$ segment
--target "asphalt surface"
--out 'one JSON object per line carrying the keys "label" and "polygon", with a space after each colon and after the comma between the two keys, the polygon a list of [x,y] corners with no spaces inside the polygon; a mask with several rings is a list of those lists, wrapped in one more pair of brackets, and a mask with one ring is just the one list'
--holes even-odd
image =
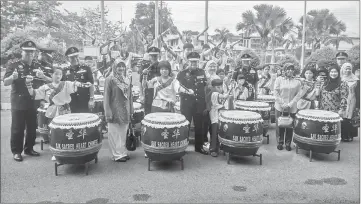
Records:
{"label": "asphalt surface", "polygon": [[24,162],[14,162],[10,149],[10,111],[1,111],[1,203],[134,203],[146,202],[151,203],[284,203],[360,203],[359,138],[350,143],[341,143],[338,148],[341,152],[341,160],[337,162],[337,154],[315,154],[313,162],[309,162],[308,153],[301,150],[297,155],[293,147],[292,152],[277,150],[274,127],[269,132],[271,136],[270,144],[265,144],[257,151],[263,155],[263,165],[259,165],[259,158],[250,156],[231,160],[231,164],[227,166],[226,157],[222,156],[215,158],[194,152],[194,147],[190,145],[184,158],[184,171],[181,170],[179,162],[167,163],[152,163],[151,171],[147,171],[147,160],[141,147],[130,154],[131,159],[125,163],[116,163],[111,160],[107,138],[103,140],[103,145],[98,155],[99,159],[97,164],[92,163],[89,168],[89,176],[84,175],[84,166],[68,165],[60,166],[58,170],[59,176],[54,175],[54,163],[51,159],[51,153],[46,144],[44,150],[40,150],[40,138],[37,138],[37,145],[33,148],[41,153],[41,157],[34,157],[24,156]]}

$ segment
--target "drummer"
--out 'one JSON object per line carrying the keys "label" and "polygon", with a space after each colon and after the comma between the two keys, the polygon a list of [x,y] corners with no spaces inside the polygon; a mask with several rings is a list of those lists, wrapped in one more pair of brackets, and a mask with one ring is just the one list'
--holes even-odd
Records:
{"label": "drummer", "polygon": [[258,75],[256,71],[250,64],[251,60],[251,56],[250,55],[246,53],[241,56],[242,63],[242,67],[238,68],[233,76],[233,79],[236,80],[238,75],[242,73],[245,77],[247,82],[251,85],[252,89],[248,90],[250,91],[250,100],[255,100],[258,87]]}
{"label": "drummer", "polygon": [[71,65],[64,69],[63,77],[62,81],[78,81],[82,83],[84,87],[79,87],[77,93],[70,94],[72,99],[70,103],[70,108],[72,113],[89,113],[90,109],[94,108],[94,88],[93,83],[94,85],[93,75],[90,67],[84,64],[80,65],[78,57],[79,53],[79,49],[75,47],[69,47],[65,53]]}
{"label": "drummer", "polygon": [[183,89],[179,89],[181,102],[180,105],[181,112],[189,122],[190,125],[193,118],[195,129],[195,151],[206,155],[208,154],[206,150],[205,151],[203,147],[205,135],[207,134],[208,127],[202,127],[204,122],[203,112],[206,110],[205,93],[205,88],[207,84],[207,81],[204,69],[199,69],[198,64],[200,57],[199,53],[192,52],[186,57],[190,63],[189,67],[183,70],[177,75],[177,79],[180,85]]}

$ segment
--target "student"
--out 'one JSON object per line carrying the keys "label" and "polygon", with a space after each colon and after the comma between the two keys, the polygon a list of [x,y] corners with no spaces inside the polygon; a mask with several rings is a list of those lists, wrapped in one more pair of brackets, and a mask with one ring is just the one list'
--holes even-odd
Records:
{"label": "student", "polygon": [[219,109],[224,108],[224,100],[228,98],[229,94],[228,93],[224,94],[222,94],[223,85],[223,81],[220,79],[214,79],[211,81],[212,87],[210,91],[207,95],[206,98],[207,108],[209,111],[209,117],[211,121],[211,133],[210,144],[210,148],[209,150],[212,157],[217,157],[218,155],[219,142],[218,141],[218,121]]}

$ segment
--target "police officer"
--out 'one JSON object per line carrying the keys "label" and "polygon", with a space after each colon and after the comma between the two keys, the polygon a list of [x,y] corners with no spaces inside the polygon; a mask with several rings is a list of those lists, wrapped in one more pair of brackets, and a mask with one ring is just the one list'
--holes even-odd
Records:
{"label": "police officer", "polygon": [[[12,151],[14,160],[19,161],[23,160],[21,154],[24,150],[25,155],[36,156],[41,155],[33,149],[36,137],[36,131],[37,111],[36,111],[33,98],[31,97],[25,84],[25,80],[28,76],[30,79],[35,69],[33,61],[36,44],[32,41],[26,41],[19,46],[22,50],[22,59],[8,65],[4,78],[4,86],[12,85],[11,96],[12,121],[11,128],[11,151]],[[23,145],[25,125],[27,129],[25,139],[25,143]],[[43,78],[44,74],[37,74],[38,78]]]}
{"label": "police officer", "polygon": [[186,118],[191,124],[193,118],[195,129],[195,151],[205,155],[209,154],[203,149],[205,134],[207,134],[208,127],[204,127],[204,120],[203,113],[206,108],[205,95],[205,88],[207,84],[207,81],[204,69],[199,69],[198,64],[200,59],[200,55],[195,52],[191,52],[187,57],[188,61],[190,62],[190,66],[180,72],[177,76],[181,88],[179,90],[180,94],[180,111]]}
{"label": "police officer", "polygon": [[249,100],[256,100],[257,94],[257,90],[259,78],[256,70],[250,64],[251,60],[251,56],[250,55],[245,53],[241,56],[242,66],[236,70],[233,76],[233,79],[236,80],[239,73],[244,75],[247,82],[251,85],[250,88],[251,94]]}
{"label": "police officer", "polygon": [[341,68],[342,66],[346,61],[348,57],[348,54],[344,52],[338,52],[336,55],[336,60],[339,67]]}
{"label": "police officer", "polygon": [[145,102],[144,103],[144,111],[146,116],[149,113],[151,113],[151,109],[154,95],[154,88],[149,88],[148,89],[146,81],[147,82],[155,77],[161,76],[160,75],[160,71],[158,67],[158,58],[160,53],[160,49],[156,47],[150,47],[147,51],[147,52],[150,57],[150,66],[142,68],[141,72],[143,75],[140,79],[141,101]]}
{"label": "police officer", "polygon": [[77,81],[82,83],[83,85],[82,87],[78,87],[78,89],[76,93],[71,94],[71,98],[70,107],[72,113],[89,113],[94,106],[94,84],[93,75],[90,67],[83,64],[79,64],[79,60],[78,58],[79,52],[78,48],[74,47],[69,47],[65,53],[65,55],[68,59],[71,65],[64,69],[63,78],[64,81]]}

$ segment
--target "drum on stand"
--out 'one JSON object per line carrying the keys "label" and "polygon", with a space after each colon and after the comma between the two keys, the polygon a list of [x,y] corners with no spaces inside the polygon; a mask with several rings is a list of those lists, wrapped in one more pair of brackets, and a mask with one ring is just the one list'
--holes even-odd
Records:
{"label": "drum on stand", "polygon": [[271,121],[271,123],[275,123],[276,122],[275,115],[275,97],[272,95],[257,95],[257,101],[265,102],[268,103],[271,107],[270,115]]}
{"label": "drum on stand", "polygon": [[182,171],[183,169],[183,156],[185,155],[185,151],[189,143],[188,133],[190,132],[188,127],[189,123],[183,115],[176,113],[161,112],[163,113],[151,113],[145,116],[144,120],[142,122],[142,145],[148,158],[148,172],[150,169],[150,161],[167,161],[180,160]]}
{"label": "drum on stand", "polygon": [[235,109],[238,110],[252,111],[261,114],[263,121],[263,137],[267,137],[267,144],[269,144],[269,135],[267,134],[270,124],[270,112],[271,108],[270,105],[264,102],[250,101],[245,101],[237,100],[239,101],[235,101]]}
{"label": "drum on stand", "polygon": [[49,120],[45,115],[47,110],[49,106],[49,103],[45,103],[44,107],[43,108],[41,107],[37,109],[37,121],[38,125],[37,132],[43,138],[41,141],[41,150],[43,150],[43,144],[45,144],[49,143],[49,130],[48,126]]}
{"label": "drum on stand", "polygon": [[219,134],[218,138],[222,146],[223,151],[228,153],[227,162],[229,165],[231,156],[256,156],[260,157],[260,165],[262,165],[262,154],[257,154],[258,149],[262,145],[263,137],[263,120],[260,114],[255,112],[235,110],[225,110],[220,112],[219,119]]}
{"label": "drum on stand", "polygon": [[334,152],[338,153],[338,160],[340,160],[340,150],[336,151],[335,150],[340,143],[341,139],[341,124],[342,118],[336,113],[330,111],[318,110],[308,109],[310,110],[302,110],[297,113],[294,125],[294,131],[293,140],[296,145],[296,153],[298,153],[298,148],[303,149],[310,152],[310,161],[312,161],[312,152],[320,153],[324,153],[328,154]]}
{"label": "drum on stand", "polygon": [[100,131],[101,119],[97,115],[89,113],[76,113],[74,114],[68,114],[55,117],[52,121],[49,126],[51,129],[50,149],[57,161],[55,164],[55,175],[57,175],[57,167],[64,164],[76,164],[81,165],[85,164],[86,169],[86,174],[88,174],[88,162],[94,160],[97,164],[97,155],[102,145],[102,139]]}

